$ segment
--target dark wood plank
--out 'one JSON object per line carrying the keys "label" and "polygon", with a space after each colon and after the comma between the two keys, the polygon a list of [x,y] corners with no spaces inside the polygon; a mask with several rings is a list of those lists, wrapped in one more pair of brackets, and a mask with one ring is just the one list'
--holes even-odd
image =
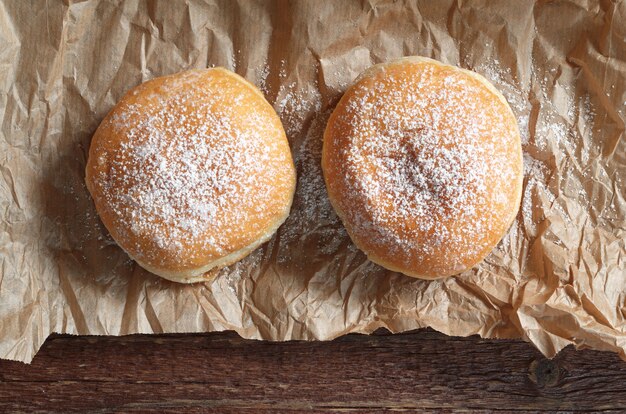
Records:
{"label": "dark wood plank", "polygon": [[597,410],[626,412],[626,364],[610,353],[567,349],[551,361],[544,358],[531,346],[521,341],[493,341],[476,338],[453,338],[428,330],[403,334],[349,335],[330,342],[299,342],[277,343],[243,340],[233,333],[113,337],[83,337],[55,336],[49,339],[30,366],[8,361],[0,361],[0,412],[174,412],[186,407],[185,412],[297,412],[308,409],[318,412],[374,412],[386,410],[487,411],[586,411]]}

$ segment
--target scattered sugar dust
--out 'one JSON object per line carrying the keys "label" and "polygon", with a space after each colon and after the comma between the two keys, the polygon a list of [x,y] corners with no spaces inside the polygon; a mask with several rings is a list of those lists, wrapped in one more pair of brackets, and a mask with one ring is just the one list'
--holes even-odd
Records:
{"label": "scattered sugar dust", "polygon": [[316,82],[312,85],[307,85],[300,87],[294,82],[283,84],[279,87],[274,107],[281,119],[288,137],[301,133],[307,120],[319,113],[321,109],[321,96]]}
{"label": "scattered sugar dust", "polygon": [[[321,97],[317,81],[303,85],[299,85],[296,81],[290,81],[287,71],[287,63],[284,59],[279,62],[278,75],[279,85],[273,103],[274,109],[280,117],[290,142],[294,142],[294,136],[302,133],[306,123],[321,111]],[[266,60],[262,65],[254,70],[256,79],[257,86],[268,99],[271,89],[272,89],[268,83],[268,79],[271,69]]]}
{"label": "scattered sugar dust", "polygon": [[255,73],[257,81],[257,85],[259,89],[263,92],[263,93],[267,98],[268,92],[268,87],[267,83],[269,72],[270,74],[270,69],[267,63],[266,59],[261,66],[255,70]]}
{"label": "scattered sugar dust", "polygon": [[298,181],[292,211],[287,221],[281,230],[281,246],[279,260],[284,261],[289,260],[290,252],[293,247],[297,248],[309,239],[317,239],[317,248],[322,255],[333,254],[347,238],[347,234],[329,201],[324,180],[321,164],[321,159],[323,135],[327,121],[332,111],[332,108],[321,113],[313,119],[302,142],[294,150],[294,160],[298,173]]}
{"label": "scattered sugar dust", "polygon": [[541,213],[541,206],[532,194],[538,191],[545,194],[552,194],[547,188],[547,182],[550,171],[546,164],[539,160],[533,158],[528,154],[524,154],[523,160],[524,164],[525,186],[523,192],[521,207],[523,223],[527,233],[534,235],[537,233],[537,225],[540,220],[536,216]]}
{"label": "scattered sugar dust", "polygon": [[237,262],[221,270],[214,280],[214,282],[224,289],[226,289],[236,297],[238,297],[241,290],[241,286],[245,278],[250,276],[252,272],[260,268],[260,266],[263,256],[263,248],[258,248],[249,255]]}

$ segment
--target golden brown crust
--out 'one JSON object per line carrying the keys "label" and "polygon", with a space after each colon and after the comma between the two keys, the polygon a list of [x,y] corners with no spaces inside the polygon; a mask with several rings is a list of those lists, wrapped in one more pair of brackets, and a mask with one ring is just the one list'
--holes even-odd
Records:
{"label": "golden brown crust", "polygon": [[288,215],[295,189],[295,171],[288,143],[279,118],[258,90],[238,75],[221,68],[189,71],[148,81],[128,92],[104,119],[93,137],[86,172],[86,182],[102,221],[118,244],[143,267],[165,278],[181,282],[204,281],[206,272],[235,262],[269,239]]}
{"label": "golden brown crust", "polygon": [[523,173],[521,144],[517,123],[504,97],[480,75],[426,58],[411,57],[373,67],[363,73],[344,95],[331,116],[325,131],[322,164],[330,200],[355,244],[373,261],[389,269],[419,278],[432,279],[460,273],[476,265],[496,246],[516,216],[521,198]]}

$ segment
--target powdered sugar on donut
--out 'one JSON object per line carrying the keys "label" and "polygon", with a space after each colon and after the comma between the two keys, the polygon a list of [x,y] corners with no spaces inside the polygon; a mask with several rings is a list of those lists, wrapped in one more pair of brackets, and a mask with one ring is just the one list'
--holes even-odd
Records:
{"label": "powdered sugar on donut", "polygon": [[[207,72],[195,71],[170,79],[156,93],[148,94],[140,87],[134,92],[142,97],[123,106],[109,117],[105,127],[124,137],[112,150],[104,151],[97,162],[102,165],[101,172],[96,178],[97,185],[101,186],[105,204],[114,214],[120,234],[122,246],[129,237],[141,239],[155,247],[132,252],[138,258],[160,265],[178,261],[181,266],[194,264],[184,262],[204,255],[206,260],[231,253],[251,242],[245,237],[258,237],[276,212],[271,208],[283,200],[285,177],[291,176],[288,146],[276,138],[275,125],[268,124],[267,113],[254,105],[247,109],[244,116],[234,116],[229,108],[243,106],[250,97],[242,89],[229,90],[229,82],[215,83],[201,78]],[[196,81],[197,87],[188,87]]]}
{"label": "powdered sugar on donut", "polygon": [[[327,132],[327,139],[336,143],[329,142],[329,163],[334,162],[341,183],[329,183],[331,192],[341,191],[339,207],[356,242],[375,258],[386,250],[399,269],[430,268],[432,273],[451,274],[464,269],[478,260],[495,245],[510,223],[513,212],[507,209],[519,200],[518,182],[521,178],[521,149],[514,119],[508,108],[493,93],[471,76],[461,71],[431,64],[422,64],[420,71],[404,71],[391,67],[362,79],[340,104],[342,112]],[[518,146],[519,152],[510,150]]]}

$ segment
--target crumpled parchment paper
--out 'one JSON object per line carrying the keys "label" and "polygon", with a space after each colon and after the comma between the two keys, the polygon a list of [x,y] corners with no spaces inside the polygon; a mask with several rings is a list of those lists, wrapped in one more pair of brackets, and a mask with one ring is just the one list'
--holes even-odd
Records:
{"label": "crumpled parchment paper", "polygon": [[[463,1],[385,2],[378,1],[174,2],[111,1],[51,2],[0,1],[0,358],[29,362],[50,333],[113,335],[147,333],[234,330],[246,338],[327,340],[350,332],[370,332],[382,326],[396,332],[428,326],[450,335],[479,335],[491,338],[524,338],[549,357],[568,345],[614,351],[626,359],[626,144],[624,126],[626,91],[626,2],[549,1]],[[324,124],[341,94],[361,71],[376,63],[411,55],[427,56],[479,72],[492,81],[509,100],[522,130],[526,172],[521,212],[505,238],[483,263],[461,276],[438,281],[422,281],[389,272],[370,262],[354,247],[329,204],[321,175],[320,154]],[[151,78],[192,68],[224,65],[258,85],[282,118],[300,177],[291,216],[272,241],[207,284],[181,285],[165,281],[141,269],[111,240],[99,220],[84,184],[84,169],[91,136],[106,113],[128,89]]]}

